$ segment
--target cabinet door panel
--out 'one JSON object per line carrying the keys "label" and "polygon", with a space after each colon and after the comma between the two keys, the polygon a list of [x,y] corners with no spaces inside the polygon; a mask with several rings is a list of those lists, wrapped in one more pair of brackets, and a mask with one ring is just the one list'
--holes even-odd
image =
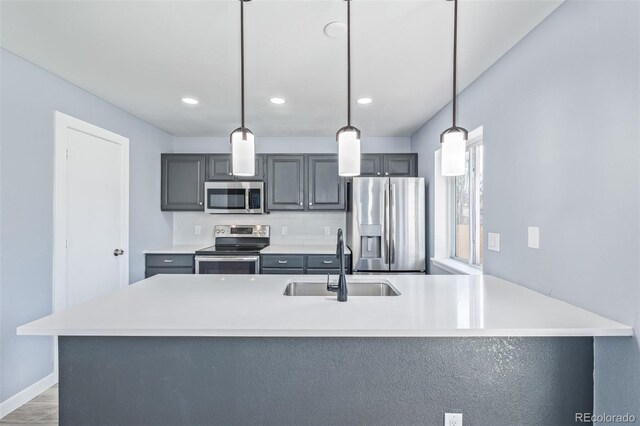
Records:
{"label": "cabinet door panel", "polygon": [[382,176],[382,155],[378,154],[362,154],[361,159],[361,172],[360,176],[367,177],[371,177]]}
{"label": "cabinet door panel", "polygon": [[213,154],[207,156],[207,180],[212,181],[222,181],[235,180],[232,171],[232,158],[230,154]]}
{"label": "cabinet door panel", "polygon": [[345,180],[338,175],[338,159],[336,155],[310,155],[308,158],[308,210],[345,210]]}
{"label": "cabinet door panel", "polygon": [[384,172],[385,176],[408,177],[413,177],[417,176],[417,158],[416,154],[388,154],[384,156]]}
{"label": "cabinet door panel", "polygon": [[304,156],[300,155],[273,155],[268,157],[267,162],[267,209],[272,211],[279,210],[304,210],[304,186],[305,182],[304,175]]}
{"label": "cabinet door panel", "polygon": [[162,166],[161,171],[161,210],[168,211],[203,211],[204,207],[203,203],[204,191],[205,165],[205,155],[177,154],[162,154],[161,159]]}
{"label": "cabinet door panel", "polygon": [[188,254],[146,254],[146,263],[147,267],[194,267],[194,255]]}
{"label": "cabinet door panel", "polygon": [[263,155],[256,155],[255,164],[255,176],[241,176],[243,177],[238,176],[234,179],[237,181],[262,181],[265,179],[265,175],[264,171],[265,167],[265,159]]}

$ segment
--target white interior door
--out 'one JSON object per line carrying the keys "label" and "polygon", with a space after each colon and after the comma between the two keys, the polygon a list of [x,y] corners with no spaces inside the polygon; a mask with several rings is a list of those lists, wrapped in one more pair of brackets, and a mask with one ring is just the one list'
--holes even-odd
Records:
{"label": "white interior door", "polygon": [[56,113],[55,220],[54,281],[55,303],[54,310],[60,310],[106,294],[128,284],[128,139],[61,113]]}

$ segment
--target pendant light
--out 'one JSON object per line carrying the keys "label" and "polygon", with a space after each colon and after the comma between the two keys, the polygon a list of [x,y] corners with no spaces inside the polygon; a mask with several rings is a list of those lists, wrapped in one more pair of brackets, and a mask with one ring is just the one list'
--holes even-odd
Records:
{"label": "pendant light", "polygon": [[351,37],[350,0],[345,0],[347,4],[347,125],[339,129],[336,135],[338,146],[339,170],[339,175],[348,177],[360,175],[361,150],[361,134],[360,130],[351,125]]}
{"label": "pendant light", "polygon": [[457,96],[457,28],[458,0],[453,0],[454,4],[454,27],[453,50],[453,94],[452,107],[453,111],[452,122],[452,126],[444,131],[441,135],[441,141],[442,151],[441,156],[442,160],[441,167],[441,174],[444,176],[460,176],[465,174],[466,154],[466,145],[468,137],[468,131],[456,125],[456,120],[457,106],[456,102]]}
{"label": "pendant light", "polygon": [[240,0],[240,29],[241,51],[241,127],[233,131],[230,136],[230,140],[232,147],[232,166],[233,174],[239,176],[251,176],[255,175],[255,139],[253,133],[245,127],[245,111],[244,68],[244,2],[249,0]]}

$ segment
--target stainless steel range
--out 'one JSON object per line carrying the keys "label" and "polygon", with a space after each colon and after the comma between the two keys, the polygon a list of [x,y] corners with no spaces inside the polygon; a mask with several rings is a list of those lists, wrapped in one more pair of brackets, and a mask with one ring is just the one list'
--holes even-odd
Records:
{"label": "stainless steel range", "polygon": [[258,274],[260,270],[260,250],[270,245],[270,227],[266,225],[216,225],[214,229],[214,239],[215,245],[196,252],[195,260],[196,274]]}

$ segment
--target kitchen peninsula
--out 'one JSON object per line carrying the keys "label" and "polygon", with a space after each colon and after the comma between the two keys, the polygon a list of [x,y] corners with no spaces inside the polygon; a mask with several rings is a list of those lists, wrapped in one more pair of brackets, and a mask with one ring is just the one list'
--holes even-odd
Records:
{"label": "kitchen peninsula", "polygon": [[573,422],[574,412],[593,410],[593,336],[632,336],[632,328],[492,276],[452,276],[398,275],[350,276],[347,282],[353,287],[371,280],[389,283],[400,295],[385,297],[350,296],[348,303],[338,303],[334,296],[284,296],[288,283],[327,280],[323,276],[244,275],[157,275],[111,294],[21,326],[18,334],[59,336],[60,424],[419,424],[441,424],[442,413],[464,405],[465,422],[494,425],[510,408],[510,423],[556,424]]}

